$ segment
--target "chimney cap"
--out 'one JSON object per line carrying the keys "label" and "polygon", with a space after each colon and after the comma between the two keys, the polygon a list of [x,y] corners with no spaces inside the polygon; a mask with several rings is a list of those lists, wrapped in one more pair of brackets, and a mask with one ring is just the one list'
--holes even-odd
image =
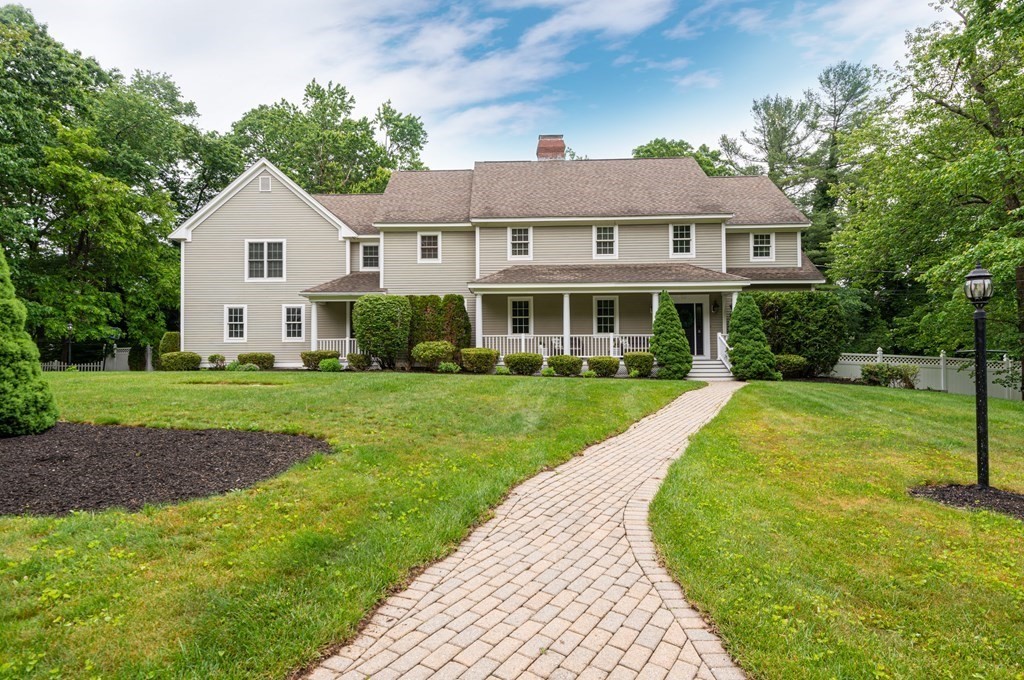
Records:
{"label": "chimney cap", "polygon": [[566,147],[562,134],[540,134],[538,140],[536,155],[538,160],[564,160]]}

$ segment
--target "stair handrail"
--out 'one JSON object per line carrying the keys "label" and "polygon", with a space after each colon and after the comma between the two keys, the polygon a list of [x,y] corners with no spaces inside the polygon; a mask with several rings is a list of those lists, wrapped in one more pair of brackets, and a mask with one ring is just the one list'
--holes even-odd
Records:
{"label": "stair handrail", "polygon": [[729,358],[729,352],[731,351],[732,347],[728,345],[727,340],[728,336],[718,332],[717,337],[718,355],[719,359],[727,369],[731,372],[732,367]]}

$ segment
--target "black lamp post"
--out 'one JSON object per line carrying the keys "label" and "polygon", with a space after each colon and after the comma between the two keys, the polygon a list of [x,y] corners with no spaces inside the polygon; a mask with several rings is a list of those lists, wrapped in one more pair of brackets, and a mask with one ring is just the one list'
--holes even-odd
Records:
{"label": "black lamp post", "polygon": [[989,485],[988,447],[986,323],[985,306],[992,297],[992,276],[988,271],[981,267],[979,263],[966,277],[964,288],[968,300],[974,305],[975,343],[976,421],[977,443],[977,482],[979,487],[986,489]]}

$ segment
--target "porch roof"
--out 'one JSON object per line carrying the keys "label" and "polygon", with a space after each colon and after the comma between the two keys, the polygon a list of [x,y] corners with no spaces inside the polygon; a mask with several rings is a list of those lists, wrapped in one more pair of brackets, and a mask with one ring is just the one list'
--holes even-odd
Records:
{"label": "porch roof", "polygon": [[300,295],[307,297],[328,297],[332,296],[349,297],[372,293],[383,293],[387,290],[379,287],[379,272],[356,272],[301,291]]}
{"label": "porch roof", "polygon": [[478,279],[470,284],[472,289],[502,288],[520,286],[561,286],[566,287],[600,285],[616,285],[661,287],[665,284],[683,284],[690,288],[700,284],[721,289],[722,285],[739,288],[749,282],[746,278],[685,263],[651,263],[645,264],[524,265],[515,265]]}
{"label": "porch roof", "polygon": [[728,267],[728,273],[740,276],[753,281],[825,283],[825,278],[821,272],[813,263],[805,253],[802,253],[802,267]]}

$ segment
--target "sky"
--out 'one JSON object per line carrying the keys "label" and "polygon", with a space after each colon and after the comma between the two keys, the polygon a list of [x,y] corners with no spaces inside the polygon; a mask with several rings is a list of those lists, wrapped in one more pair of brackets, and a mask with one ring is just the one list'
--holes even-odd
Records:
{"label": "sky", "polygon": [[344,84],[356,98],[358,115],[370,115],[388,98],[400,111],[422,117],[430,140],[422,155],[429,168],[469,168],[475,160],[533,159],[538,134],[561,134],[576,153],[593,158],[629,157],[634,147],[661,136],[714,145],[722,133],[734,136],[750,126],[750,105],[755,98],[775,93],[796,96],[813,86],[822,67],[843,59],[889,68],[904,55],[904,32],[943,18],[926,0],[492,0],[452,3],[429,0],[162,0],[21,0],[59,41],[127,74],[137,69],[169,73],[199,110],[201,127],[224,131],[248,109],[280,100],[300,101],[305,84],[314,79]]}

